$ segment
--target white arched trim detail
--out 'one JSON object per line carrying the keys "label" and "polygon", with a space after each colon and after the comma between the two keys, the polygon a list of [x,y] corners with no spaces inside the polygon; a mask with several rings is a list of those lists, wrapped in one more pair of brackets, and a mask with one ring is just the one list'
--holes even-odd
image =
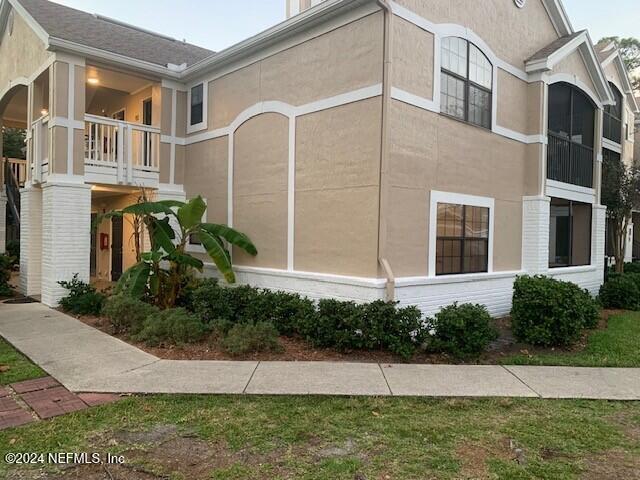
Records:
{"label": "white arched trim detail", "polygon": [[571,84],[575,86],[585,93],[594,103],[598,109],[602,109],[603,105],[591,89],[575,75],[568,74],[564,73],[559,73],[551,75],[545,76],[544,75],[543,79],[547,84],[551,85],[557,83],[567,83]]}
{"label": "white arched trim detail", "polygon": [[12,90],[19,86],[23,86],[28,87],[29,83],[29,79],[25,77],[18,77],[8,82],[10,83],[0,92],[0,103],[8,93]]}

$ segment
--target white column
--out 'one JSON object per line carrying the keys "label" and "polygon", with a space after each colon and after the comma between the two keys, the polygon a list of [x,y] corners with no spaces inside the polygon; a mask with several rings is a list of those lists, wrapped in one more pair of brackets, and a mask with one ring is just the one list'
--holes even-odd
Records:
{"label": "white column", "polygon": [[595,204],[592,211],[592,264],[597,267],[596,275],[597,275],[600,283],[604,282],[605,251],[606,214],[606,206]]}
{"label": "white column", "polygon": [[42,200],[43,204],[42,277],[42,303],[49,306],[57,306],[60,299],[67,294],[66,290],[57,283],[61,281],[68,281],[77,273],[81,281],[90,282],[90,235],[91,213],[91,187],[83,183],[70,181],[69,183],[57,182],[44,184]]}
{"label": "white column", "polygon": [[523,224],[522,247],[522,269],[529,274],[547,274],[549,267],[549,230],[550,208],[550,198],[545,196],[534,196],[530,197],[523,197]]}
{"label": "white column", "polygon": [[42,250],[42,189],[28,184],[25,188],[21,189],[20,242],[20,292],[25,295],[36,296],[41,294]]}
{"label": "white column", "polygon": [[[160,188],[155,192],[155,201],[170,200],[174,200],[184,202],[186,201],[186,193],[184,190],[182,185],[176,185],[162,184]],[[175,218],[170,219],[170,224],[174,229],[175,232],[179,231],[179,227]]]}
{"label": "white column", "polygon": [[633,232],[634,226],[631,222],[628,227],[626,238],[625,256],[624,261],[627,262],[631,262],[633,259]]}

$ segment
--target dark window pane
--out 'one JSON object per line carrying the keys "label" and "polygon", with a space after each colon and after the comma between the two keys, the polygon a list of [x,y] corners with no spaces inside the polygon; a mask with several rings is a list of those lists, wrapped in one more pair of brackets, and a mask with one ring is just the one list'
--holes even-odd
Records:
{"label": "dark window pane", "polygon": [[549,113],[548,126],[550,131],[569,138],[571,125],[571,89],[565,84],[559,84],[554,84],[549,86]]}
{"label": "dark window pane", "polygon": [[465,120],[465,82],[443,72],[441,75],[441,111],[447,114]]}
{"label": "dark window pane", "polygon": [[462,240],[437,240],[436,257],[436,274],[440,275],[445,274],[450,274],[461,273],[461,256]]}
{"label": "dark window pane", "polygon": [[191,234],[189,237],[189,243],[193,245],[201,245],[202,243],[199,238],[197,234]]}
{"label": "dark window pane", "polygon": [[469,122],[487,128],[491,128],[491,94],[472,85],[469,86]]}
{"label": "dark window pane", "polygon": [[595,112],[590,100],[583,94],[574,89],[573,110],[573,129],[571,137],[574,142],[593,147],[594,143],[594,124]]}
{"label": "dark window pane", "polygon": [[191,89],[191,110],[190,125],[197,125],[203,121],[203,84],[199,84]]}
{"label": "dark window pane", "polygon": [[485,240],[465,240],[464,257],[464,273],[472,273],[483,272],[487,270],[488,246],[488,242]]}

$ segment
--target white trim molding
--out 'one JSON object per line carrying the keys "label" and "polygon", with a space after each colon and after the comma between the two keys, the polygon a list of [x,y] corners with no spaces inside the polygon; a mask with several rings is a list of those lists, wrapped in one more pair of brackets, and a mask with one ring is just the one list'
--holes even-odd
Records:
{"label": "white trim molding", "polygon": [[[186,128],[187,134],[189,134],[208,129],[208,87],[209,85],[207,81],[202,82],[197,82],[189,86],[187,92],[187,109]],[[202,121],[197,124],[191,124],[191,110],[192,106],[191,101],[193,88],[202,85],[203,95],[203,104]],[[174,137],[175,133],[173,133]]]}
{"label": "white trim molding", "polygon": [[596,196],[595,189],[548,179],[547,178],[545,192],[548,197],[553,197],[591,204],[596,204]]}
{"label": "white trim molding", "polygon": [[609,139],[605,137],[602,137],[602,147],[608,150],[610,150],[619,154],[622,154],[622,145]]}
{"label": "white trim molding", "polygon": [[[488,250],[487,273],[493,273],[493,256],[494,236],[495,214],[495,199],[490,197],[485,197],[456,193],[431,190],[430,195],[430,211],[429,220],[428,273],[428,277],[432,278],[436,277],[436,254],[437,232],[437,208],[439,203],[459,204],[462,205],[489,208],[489,227]],[[476,274],[462,274],[454,276],[457,278]]]}

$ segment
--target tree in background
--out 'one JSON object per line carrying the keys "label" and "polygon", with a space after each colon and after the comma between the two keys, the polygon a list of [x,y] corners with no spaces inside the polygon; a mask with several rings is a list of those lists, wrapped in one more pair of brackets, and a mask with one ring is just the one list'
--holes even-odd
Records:
{"label": "tree in background", "polygon": [[637,167],[629,168],[618,158],[605,157],[602,167],[601,203],[607,207],[607,217],[609,221],[609,231],[615,262],[616,271],[622,273],[624,269],[624,262],[626,246],[626,236],[630,223],[633,209],[640,204],[640,171]]}
{"label": "tree in background", "polygon": [[605,37],[600,40],[600,42],[614,42],[616,46],[619,50],[622,58],[628,71],[631,75],[632,86],[634,90],[640,90],[640,76],[633,73],[640,68],[640,39],[633,37],[626,37],[622,38],[615,36],[613,37]]}
{"label": "tree in background", "polygon": [[3,153],[4,157],[23,159],[25,159],[25,145],[26,133],[24,129],[12,128],[3,128]]}

